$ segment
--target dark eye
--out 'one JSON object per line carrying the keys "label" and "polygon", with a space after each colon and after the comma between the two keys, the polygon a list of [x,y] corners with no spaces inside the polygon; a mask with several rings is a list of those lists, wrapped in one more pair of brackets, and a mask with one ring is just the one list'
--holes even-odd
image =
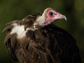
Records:
{"label": "dark eye", "polygon": [[49,12],[49,15],[52,16],[53,16],[53,12]]}

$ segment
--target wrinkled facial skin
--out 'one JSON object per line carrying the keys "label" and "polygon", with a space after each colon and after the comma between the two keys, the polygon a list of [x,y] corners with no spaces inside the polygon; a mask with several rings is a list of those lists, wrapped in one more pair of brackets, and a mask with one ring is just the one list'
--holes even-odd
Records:
{"label": "wrinkled facial skin", "polygon": [[54,20],[56,15],[57,15],[55,11],[51,10],[49,10],[46,15],[46,21],[53,21]]}
{"label": "wrinkled facial skin", "polygon": [[49,24],[58,19],[62,19],[62,18],[66,19],[66,17],[58,12],[59,11],[52,10],[54,9],[49,9],[45,15],[46,18],[44,23],[42,23],[42,26],[45,26]]}

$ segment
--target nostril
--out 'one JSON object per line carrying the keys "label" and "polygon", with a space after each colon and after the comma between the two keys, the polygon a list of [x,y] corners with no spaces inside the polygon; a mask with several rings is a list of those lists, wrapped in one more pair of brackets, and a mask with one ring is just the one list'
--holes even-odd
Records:
{"label": "nostril", "polygon": [[57,15],[56,13],[55,15]]}
{"label": "nostril", "polygon": [[55,12],[54,15],[57,15]]}

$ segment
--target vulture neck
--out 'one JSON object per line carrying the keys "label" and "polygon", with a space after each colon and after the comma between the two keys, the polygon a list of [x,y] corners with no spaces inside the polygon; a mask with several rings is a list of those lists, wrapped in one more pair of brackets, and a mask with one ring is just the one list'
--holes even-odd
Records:
{"label": "vulture neck", "polygon": [[42,15],[37,17],[36,22],[40,24],[38,25],[40,25],[45,22],[46,18],[45,19],[46,15],[46,14],[48,10],[49,9],[45,9]]}
{"label": "vulture neck", "polygon": [[42,16],[38,16],[35,23],[36,25],[36,23],[40,25],[45,21],[45,15],[43,14]]}

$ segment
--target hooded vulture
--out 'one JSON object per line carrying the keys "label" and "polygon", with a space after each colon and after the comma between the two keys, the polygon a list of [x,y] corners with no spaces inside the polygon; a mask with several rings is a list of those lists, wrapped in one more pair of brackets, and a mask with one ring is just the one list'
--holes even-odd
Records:
{"label": "hooded vulture", "polygon": [[16,61],[18,61],[20,63],[81,63],[80,55],[79,54],[79,50],[76,44],[76,41],[75,40],[69,33],[62,29],[52,24],[50,24],[56,20],[61,19],[65,19],[66,21],[66,17],[57,11],[51,8],[47,8],[47,10],[46,8],[41,16],[39,13],[35,13],[31,15],[29,15],[21,20],[15,20],[8,23],[7,22],[7,26],[6,26],[3,31],[7,30],[6,31],[6,36],[4,41],[5,43],[10,56]]}

